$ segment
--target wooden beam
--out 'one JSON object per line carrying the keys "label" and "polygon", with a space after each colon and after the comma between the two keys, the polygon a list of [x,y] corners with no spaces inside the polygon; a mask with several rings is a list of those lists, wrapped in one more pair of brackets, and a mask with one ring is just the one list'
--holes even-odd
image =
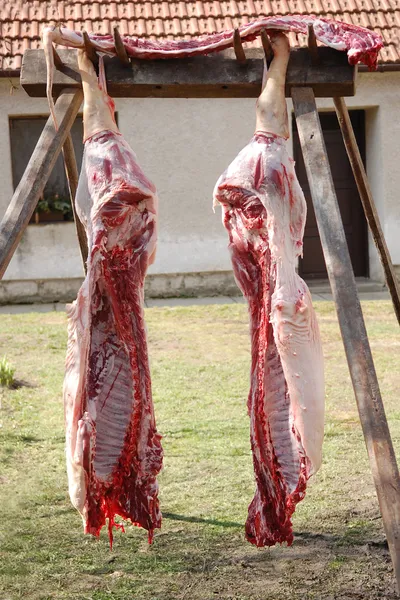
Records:
{"label": "wooden beam", "polygon": [[[249,58],[246,65],[240,65],[235,59],[220,55],[195,57],[190,59],[158,60],[132,60],[132,64],[129,68],[122,65],[117,57],[105,58],[108,91],[112,97],[189,97],[193,98],[210,97],[259,97],[263,72],[263,60],[259,58]],[[348,64],[346,53],[323,47],[318,49],[323,65],[312,65],[308,49],[299,49],[291,51],[286,84],[286,96],[290,97],[291,88],[298,86],[311,86],[316,97],[354,96],[355,88],[356,68]],[[21,72],[21,85],[31,97],[45,97],[46,85],[46,67],[43,50],[25,50]],[[55,96],[66,87],[78,88],[81,84],[77,63],[76,51],[68,49],[57,50],[64,64],[62,71],[55,71],[53,89]]]}
{"label": "wooden beam", "polygon": [[346,149],[363,206],[365,215],[377,249],[384,271],[387,285],[390,292],[398,322],[400,323],[400,286],[397,279],[386,242],[384,237],[379,218],[374,202],[365,170],[354,133],[347,107],[343,98],[335,97],[334,102]]}
{"label": "wooden beam", "polygon": [[82,90],[66,90],[61,94],[56,103],[56,114],[60,128],[55,132],[52,118],[49,117],[20,182],[14,193],[0,226],[0,279],[2,278],[7,267],[24,232],[36,207],[39,198],[43,191],[59,154],[79,110],[83,97]]}
{"label": "wooden beam", "polygon": [[88,244],[85,230],[76,212],[76,193],[78,185],[79,176],[74,149],[71,134],[68,134],[63,147],[63,155],[67,179],[69,187],[71,202],[78,239],[85,273],[87,272]]}
{"label": "wooden beam", "polygon": [[292,90],[292,95],[297,126],[318,227],[346,354],[371,467],[397,583],[400,590],[400,478],[366,331],[342,221],[336,195],[314,96],[311,89],[301,88]]}

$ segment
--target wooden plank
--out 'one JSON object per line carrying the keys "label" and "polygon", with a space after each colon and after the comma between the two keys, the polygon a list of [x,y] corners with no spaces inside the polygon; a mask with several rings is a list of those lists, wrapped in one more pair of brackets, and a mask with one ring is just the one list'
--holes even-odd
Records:
{"label": "wooden plank", "polygon": [[63,154],[65,169],[69,187],[71,202],[78,239],[85,273],[87,272],[88,244],[85,230],[77,214],[75,201],[78,184],[79,176],[74,149],[71,134],[68,134],[63,147]]}
{"label": "wooden plank", "polygon": [[312,89],[300,88],[292,91],[296,121],[323,250],[352,381],[374,481],[397,582],[400,590],[400,478],[370,348],[351,263],[321,127]]}
{"label": "wooden plank", "polygon": [[363,206],[365,215],[377,249],[384,271],[387,285],[390,292],[398,322],[400,323],[400,286],[397,279],[386,242],[383,233],[363,163],[358,147],[351,122],[347,107],[343,98],[339,97],[335,97],[334,102],[346,149]]}
{"label": "wooden plank", "polygon": [[48,120],[39,139],[22,178],[14,193],[0,226],[0,279],[1,279],[29,222],[67,136],[78,112],[83,98],[82,90],[65,90],[60,96],[56,103],[56,113],[60,127],[56,133],[51,116]]}
{"label": "wooden plank", "polygon": [[[219,55],[211,55],[188,59],[160,60],[132,60],[131,67],[123,66],[117,58],[106,58],[107,87],[111,97],[190,97],[194,98],[207,97],[259,97],[263,71],[263,58],[248,58],[246,65],[241,65],[234,59]],[[346,53],[336,51],[330,48],[322,47],[318,49],[319,65],[312,65],[309,49],[298,49],[291,52],[287,75],[286,96],[290,97],[291,89],[296,86],[311,86],[316,97],[347,96],[354,96],[356,69],[348,64]],[[21,73],[21,85],[31,97],[45,97],[46,81],[46,68],[43,51],[30,49],[24,52]],[[76,51],[69,49],[57,49],[65,65],[62,71],[55,71],[53,91],[56,96],[65,87],[80,87],[80,79],[77,64]]]}

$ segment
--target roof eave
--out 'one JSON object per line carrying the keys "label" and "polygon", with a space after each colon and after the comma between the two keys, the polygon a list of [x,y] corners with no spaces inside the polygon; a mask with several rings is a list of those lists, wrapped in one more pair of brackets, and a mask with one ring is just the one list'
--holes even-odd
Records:
{"label": "roof eave", "polygon": [[12,70],[6,69],[8,70],[0,70],[0,77],[3,78],[19,78],[20,76],[20,70]]}

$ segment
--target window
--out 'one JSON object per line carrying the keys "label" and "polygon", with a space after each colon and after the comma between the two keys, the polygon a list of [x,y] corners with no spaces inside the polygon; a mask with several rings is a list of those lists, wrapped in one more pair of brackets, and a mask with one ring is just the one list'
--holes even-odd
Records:
{"label": "window", "polygon": [[[37,223],[73,220],[68,184],[66,178],[62,155],[60,154],[47,183],[30,223]],[[45,116],[23,117],[13,117],[9,119],[12,168],[14,190],[20,181],[47,120]],[[82,164],[83,146],[83,127],[82,116],[78,116],[72,126],[71,133],[79,172]]]}

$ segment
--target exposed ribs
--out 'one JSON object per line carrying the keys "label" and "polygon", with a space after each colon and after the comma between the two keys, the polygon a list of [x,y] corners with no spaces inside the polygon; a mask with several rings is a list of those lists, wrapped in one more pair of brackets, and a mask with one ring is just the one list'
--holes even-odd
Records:
{"label": "exposed ribs", "polygon": [[[70,498],[82,515],[86,532],[97,536],[108,518],[110,541],[116,514],[148,530],[150,542],[154,531],[161,524],[156,477],[162,466],[162,449],[155,423],[143,309],[144,277],[155,252],[157,199],[155,187],[145,176],[138,165],[134,153],[117,131],[106,130],[94,133],[85,143],[82,171],[77,192],[77,210],[88,234],[89,255],[87,275],[76,300],[68,311],[69,331],[64,392],[66,431],[66,451]],[[95,113],[95,123],[85,123],[85,127],[95,129],[111,115]],[[113,105],[104,92],[102,110],[113,112]]]}
{"label": "exposed ribs", "polygon": [[257,490],[250,505],[246,528],[246,539],[258,546],[269,546],[279,542],[293,543],[291,518],[297,503],[304,498],[307,479],[320,467],[323,432],[324,402],[323,360],[318,328],[307,286],[295,272],[296,258],[301,252],[306,212],[306,204],[294,172],[293,162],[287,155],[284,138],[263,132],[256,134],[219,179],[214,192],[214,202],[222,204],[224,224],[229,234],[231,257],[236,280],[249,304],[252,358],[248,407],[250,418],[250,433]]}

